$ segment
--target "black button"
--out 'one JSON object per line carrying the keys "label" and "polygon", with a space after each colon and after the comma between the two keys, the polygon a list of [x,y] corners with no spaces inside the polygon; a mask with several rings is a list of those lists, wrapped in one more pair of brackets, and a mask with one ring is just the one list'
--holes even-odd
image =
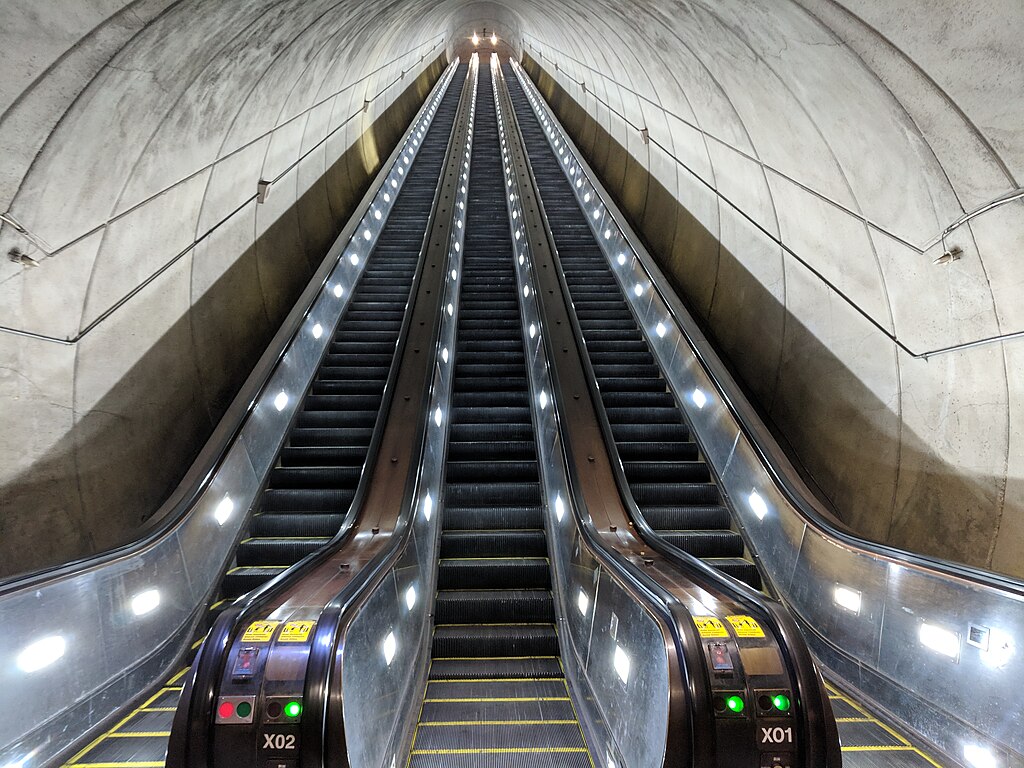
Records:
{"label": "black button", "polygon": [[268,758],[265,762],[263,768],[298,768],[298,763],[297,759],[283,758]]}
{"label": "black button", "polygon": [[273,718],[277,718],[281,716],[283,709],[283,707],[281,703],[277,701],[272,701],[267,706],[266,712],[268,717]]}

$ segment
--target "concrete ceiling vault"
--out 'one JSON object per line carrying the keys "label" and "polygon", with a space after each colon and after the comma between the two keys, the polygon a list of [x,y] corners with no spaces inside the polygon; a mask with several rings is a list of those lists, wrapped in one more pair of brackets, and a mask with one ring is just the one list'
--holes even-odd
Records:
{"label": "concrete ceiling vault", "polygon": [[[952,230],[944,245],[963,250],[959,261],[934,266],[944,247],[935,237],[965,214],[1024,185],[1024,6],[1017,0],[964,4],[946,0],[591,0],[476,2],[289,0],[66,0],[58,4],[4,0],[0,47],[0,352],[0,557],[7,574],[67,560],[126,541],[183,474],[390,147],[383,146],[436,74],[439,58],[465,51],[470,33],[486,28],[539,67],[563,110],[576,110],[590,135],[577,137],[626,194],[625,208],[750,392],[843,518],[872,539],[1023,576],[1024,524],[1024,338],[1000,338],[1024,330],[1024,202],[1002,205]],[[259,179],[274,181],[265,205],[254,200]]]}

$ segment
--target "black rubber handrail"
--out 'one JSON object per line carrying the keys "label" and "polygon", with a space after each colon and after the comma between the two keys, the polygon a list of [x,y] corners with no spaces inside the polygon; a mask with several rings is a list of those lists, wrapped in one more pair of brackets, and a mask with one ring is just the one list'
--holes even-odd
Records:
{"label": "black rubber handrail", "polygon": [[[395,351],[355,495],[340,529],[324,547],[308,555],[293,566],[239,599],[219,615],[193,664],[193,669],[183,690],[181,701],[188,701],[187,707],[179,705],[175,718],[168,758],[168,768],[205,768],[209,751],[215,697],[226,663],[231,640],[239,630],[263,613],[264,606],[311,573],[315,568],[348,544],[355,522],[362,513],[364,499],[369,491],[369,482],[378,459],[379,447],[394,396],[394,390],[411,325],[411,304],[423,275],[435,211],[440,197],[441,183],[439,179],[423,237],[420,253]],[[184,752],[175,753],[174,747],[184,748]],[[177,738],[179,731],[188,737]],[[323,352],[325,357],[329,349],[329,343]]]}
{"label": "black rubber handrail", "polygon": [[[769,627],[778,639],[782,654],[794,674],[802,717],[803,742],[808,766],[840,766],[841,760],[837,730],[831,739],[835,719],[827,715],[831,709],[807,647],[794,620],[779,603],[766,600],[764,595],[738,580],[716,569],[662,539],[646,522],[629,489],[607,415],[601,402],[596,375],[586,350],[577,316],[574,311],[568,314],[597,418],[611,462],[621,500],[633,522],[638,535],[656,551],[678,567],[696,583],[711,583]],[[553,258],[558,267],[556,271],[564,301],[572,307],[571,297],[561,264],[549,221],[540,193],[540,186],[532,167],[528,162],[528,170],[537,194],[539,214],[544,221],[546,234]],[[703,668],[703,648],[699,651]]]}

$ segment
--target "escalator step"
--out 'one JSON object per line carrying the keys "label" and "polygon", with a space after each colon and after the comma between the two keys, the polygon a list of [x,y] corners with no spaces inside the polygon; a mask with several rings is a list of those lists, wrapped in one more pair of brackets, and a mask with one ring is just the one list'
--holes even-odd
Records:
{"label": "escalator step", "polygon": [[352,467],[361,468],[366,452],[364,446],[306,447],[289,446],[283,449],[280,456],[282,467]]}
{"label": "escalator step", "polygon": [[252,524],[252,536],[261,536],[332,537],[338,532],[344,520],[345,516],[344,512],[332,513],[304,514],[300,515],[290,514],[264,513],[253,516]]}
{"label": "escalator step", "polygon": [[744,550],[744,544],[740,534],[730,530],[661,530],[660,534],[664,539],[697,558],[739,558],[743,556]]}
{"label": "escalator step", "polygon": [[543,511],[540,506],[514,506],[458,507],[446,504],[443,514],[444,530],[521,529],[542,528],[544,524]]}
{"label": "escalator step", "polygon": [[496,558],[470,559],[453,558],[440,560],[438,571],[438,589],[517,589],[550,588],[550,579],[548,561],[544,558],[516,558],[512,559]]}
{"label": "escalator step", "polygon": [[441,558],[494,557],[544,557],[547,551],[544,530],[507,530],[501,531],[475,530],[459,530],[457,531],[443,531],[441,537],[440,554]]}
{"label": "escalator step", "polygon": [[449,503],[459,506],[479,506],[491,504],[498,505],[538,505],[542,502],[539,482],[501,482],[494,481],[483,484],[470,483],[448,484],[446,491],[446,497]]}
{"label": "escalator step", "polygon": [[667,529],[672,530],[695,530],[728,529],[731,524],[731,515],[726,507],[715,505],[695,505],[691,506],[645,506],[643,510],[644,517],[650,526],[657,530]]}
{"label": "escalator step", "polygon": [[696,461],[688,462],[641,461],[624,461],[623,466],[627,479],[631,483],[657,482],[666,480],[676,482],[710,482],[710,470],[704,462]]}
{"label": "escalator step", "polygon": [[363,467],[279,467],[271,471],[270,482],[271,486],[278,489],[353,488],[357,485]]}
{"label": "escalator step", "polygon": [[534,623],[543,622],[552,623],[554,619],[553,604],[551,593],[545,589],[529,590],[446,590],[438,592],[435,613],[436,625],[517,622]]}
{"label": "escalator step", "polygon": [[252,538],[244,540],[240,543],[236,551],[237,564],[241,566],[266,564],[283,565],[291,565],[297,562],[307,555],[316,551],[329,542],[329,538],[321,538]]}
{"label": "escalator step", "polygon": [[433,638],[432,653],[435,658],[473,658],[557,656],[559,651],[557,638],[553,627],[550,623],[540,624],[516,624],[503,624],[436,625]]}
{"label": "escalator step", "polygon": [[329,447],[350,446],[355,445],[368,446],[372,437],[373,428],[336,428],[332,429],[310,428],[308,429],[293,429],[289,436],[291,446],[298,447]]}
{"label": "escalator step", "polygon": [[756,567],[752,562],[741,558],[709,558],[704,561],[710,565],[739,580],[744,582],[756,589],[761,589],[761,579]]}
{"label": "escalator step", "polygon": [[453,462],[466,460],[483,461],[501,459],[509,460],[534,459],[536,455],[535,444],[531,441],[461,441],[457,442],[449,440],[448,455],[448,460]]}
{"label": "escalator step", "polygon": [[504,481],[537,481],[539,477],[537,463],[533,461],[501,461],[497,460],[485,461],[459,461],[449,460],[446,464],[446,480],[450,483],[486,482],[495,478],[499,478]]}
{"label": "escalator step", "polygon": [[316,511],[336,511],[343,512],[348,509],[355,495],[355,489],[326,489],[310,488],[308,489],[269,489],[264,492],[262,499],[263,510],[271,512],[293,512],[302,513]]}
{"label": "escalator step", "polygon": [[690,504],[713,505],[719,503],[720,498],[717,487],[711,483],[692,483],[663,482],[659,483],[631,483],[630,488],[635,499],[642,508],[648,504],[662,506],[674,504]]}

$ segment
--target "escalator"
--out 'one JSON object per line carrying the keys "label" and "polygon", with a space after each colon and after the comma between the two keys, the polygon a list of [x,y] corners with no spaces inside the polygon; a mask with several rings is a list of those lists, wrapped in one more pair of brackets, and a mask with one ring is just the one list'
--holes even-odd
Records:
{"label": "escalator", "polygon": [[[760,591],[762,578],[717,484],[700,451],[690,427],[590,227],[587,217],[560,165],[562,157],[554,152],[511,65],[504,65],[505,78],[564,281],[589,365],[608,427],[608,449],[619,464],[642,525],[657,538]],[[836,712],[846,765],[870,768],[922,768],[939,765],[918,745],[868,710],[864,704],[833,686],[828,686],[830,700]],[[639,297],[645,287],[635,285]]]}
{"label": "escalator", "polygon": [[430,669],[408,765],[417,768],[479,766],[482,754],[494,768],[528,765],[549,768],[581,768],[592,765],[560,664],[537,463],[510,232],[505,207],[495,110],[488,66],[482,64],[477,93],[477,118],[470,179],[461,293],[454,362],[453,400],[442,502],[442,527]]}
{"label": "escalator", "polygon": [[410,296],[434,196],[458,102],[459,87],[465,75],[464,65],[438,108],[434,124],[426,136],[331,343],[300,410],[261,499],[261,509],[253,515],[249,536],[241,541],[236,552],[237,566],[227,573],[222,588],[223,598],[234,598],[257,587],[328,543],[338,531],[355,495],[363,471]]}
{"label": "escalator", "polygon": [[755,564],[744,556],[744,540],[732,527],[732,518],[679,408],[596,241],[538,121],[534,117],[522,87],[507,64],[506,81],[514,105],[552,235],[597,386],[630,491],[645,520],[665,541],[758,589],[762,584]]}
{"label": "escalator", "polygon": [[[392,370],[418,268],[467,69],[462,64],[449,86],[425,135],[412,137],[420,146],[412,161],[402,155],[406,176],[347,307],[334,330],[320,329],[334,335],[304,398],[248,525],[249,529],[236,548],[233,566],[225,573],[216,598],[200,626],[201,633],[207,629],[219,611],[236,598],[260,587],[330,542],[342,526],[368,466],[374,462],[370,450],[387,410],[381,408]],[[65,766],[162,767],[172,718],[187,666],[159,684],[111,728],[78,752]],[[193,643],[187,663],[201,641]],[[342,298],[339,286],[332,295]]]}

